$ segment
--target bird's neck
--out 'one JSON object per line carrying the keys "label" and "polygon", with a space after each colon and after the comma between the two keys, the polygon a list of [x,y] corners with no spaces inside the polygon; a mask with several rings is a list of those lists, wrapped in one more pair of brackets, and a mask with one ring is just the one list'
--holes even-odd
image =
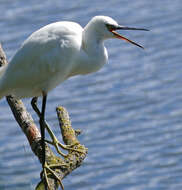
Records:
{"label": "bird's neck", "polygon": [[82,38],[82,48],[89,54],[97,55],[98,51],[105,53],[104,52],[104,38],[103,40],[102,36],[98,35],[96,31],[95,31],[91,28],[86,26],[83,31]]}
{"label": "bird's neck", "polygon": [[82,35],[82,50],[80,55],[78,58],[77,63],[78,63],[75,68],[74,67],[70,76],[73,76],[77,74],[86,74],[98,71],[107,61],[108,60],[107,51],[105,47],[104,46],[103,39],[101,38],[92,31],[90,30],[84,29]]}

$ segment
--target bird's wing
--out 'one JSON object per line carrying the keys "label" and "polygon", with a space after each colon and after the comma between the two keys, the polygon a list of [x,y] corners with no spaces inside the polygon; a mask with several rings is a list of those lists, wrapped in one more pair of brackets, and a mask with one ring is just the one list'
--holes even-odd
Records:
{"label": "bird's wing", "polygon": [[74,56],[78,53],[81,45],[81,38],[82,30],[81,26],[75,23],[69,22],[58,22],[46,26],[35,32],[24,42],[22,46],[17,52],[8,66],[5,74],[3,78],[3,83],[6,88],[12,88],[16,87],[20,88],[26,86],[42,85],[38,83],[41,83],[48,81],[57,73],[59,73],[61,82],[62,78],[67,77],[63,75],[69,74],[69,69],[71,69]]}

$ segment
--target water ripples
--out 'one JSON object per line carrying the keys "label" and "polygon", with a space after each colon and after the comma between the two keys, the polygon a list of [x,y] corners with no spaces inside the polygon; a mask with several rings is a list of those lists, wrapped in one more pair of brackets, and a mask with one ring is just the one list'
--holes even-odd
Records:
{"label": "water ripples", "polygon": [[[51,92],[48,99],[47,119],[55,132],[59,133],[56,120],[55,107],[61,104],[67,108],[70,114],[74,127],[82,129],[83,133],[79,138],[89,149],[89,153],[83,165],[64,180],[65,189],[75,189],[84,190],[88,189],[103,190],[112,189],[121,190],[168,190],[181,189],[182,169],[181,165],[182,159],[182,129],[181,125],[182,121],[181,75],[182,71],[181,62],[181,12],[182,6],[179,0],[172,1],[166,0],[165,3],[161,0],[151,2],[144,0],[132,2],[117,0],[110,2],[99,1],[86,2],[82,0],[76,2],[72,1],[64,1],[64,5],[57,0],[54,5],[51,0],[43,2],[33,0],[28,3],[18,2],[8,3],[8,1],[2,1],[1,11],[7,10],[0,18],[1,38],[9,59],[21,43],[30,33],[44,25],[59,20],[73,20],[85,25],[92,16],[101,14],[112,16],[124,25],[150,28],[151,32],[122,32],[123,35],[145,46],[145,52],[125,42],[113,40],[106,42],[109,53],[109,64],[96,74],[82,77],[75,77],[64,83]],[[1,127],[5,126],[0,135],[1,146],[0,151],[0,189],[6,190],[17,189],[33,189],[39,178],[40,165],[32,153],[25,138],[15,122],[5,101],[0,101],[1,115],[0,121]],[[37,123],[37,118],[30,107],[29,100],[24,101]]]}

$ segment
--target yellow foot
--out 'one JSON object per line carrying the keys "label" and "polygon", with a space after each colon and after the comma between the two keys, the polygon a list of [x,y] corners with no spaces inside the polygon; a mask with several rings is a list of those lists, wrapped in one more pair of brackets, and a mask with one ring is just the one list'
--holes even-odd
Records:
{"label": "yellow foot", "polygon": [[64,157],[67,157],[67,154],[64,154],[59,148],[59,147],[65,150],[70,151],[75,151],[81,153],[86,153],[81,150],[75,148],[73,147],[77,144],[69,145],[64,145],[59,142],[55,136],[53,139],[53,141],[50,141],[46,140],[44,141],[52,145],[56,148],[57,153]]}
{"label": "yellow foot", "polygon": [[45,177],[43,178],[45,179],[44,186],[45,188],[43,189],[47,190],[51,190],[51,186],[49,182],[49,178],[50,176],[57,180],[59,184],[62,189],[63,190],[64,190],[64,187],[61,180],[58,175],[56,171],[53,170],[53,168],[59,168],[57,167],[68,166],[64,164],[54,164],[48,165],[46,162],[43,168],[43,171],[41,173],[41,178]]}

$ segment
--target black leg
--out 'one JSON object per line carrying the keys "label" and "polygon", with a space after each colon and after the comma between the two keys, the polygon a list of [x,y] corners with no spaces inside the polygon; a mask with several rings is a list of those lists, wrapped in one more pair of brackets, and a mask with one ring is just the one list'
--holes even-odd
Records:
{"label": "black leg", "polygon": [[37,106],[37,103],[38,97],[33,97],[31,101],[31,104],[34,111],[36,112],[40,119],[41,116],[41,113]]}
{"label": "black leg", "polygon": [[43,154],[42,155],[42,166],[44,166],[45,162],[45,127],[44,123],[45,125],[44,119],[45,111],[46,97],[43,96],[42,105],[42,111],[41,113],[37,106],[37,102],[38,98],[36,97],[33,98],[31,102],[31,104],[34,110],[37,114],[39,117],[40,128],[41,134],[41,145]]}
{"label": "black leg", "polygon": [[37,102],[38,98],[36,97],[33,98],[31,102],[31,104],[35,112],[36,112],[40,119],[39,123],[40,123],[41,139],[42,153],[43,151],[42,160],[42,166],[44,166],[45,162],[45,112],[46,104],[47,94],[46,96],[43,92],[42,108],[41,113],[39,110],[37,106]]}
{"label": "black leg", "polygon": [[42,106],[42,108],[41,113],[38,107],[37,106],[37,102],[38,98],[37,97],[33,97],[31,103],[32,107],[39,117],[40,119],[39,123],[40,123],[41,139],[42,155],[42,163],[43,173],[46,180],[45,186],[45,190],[48,190],[49,188],[49,183],[47,177],[45,162],[46,158],[45,149],[45,115],[46,103],[47,95],[43,93]]}
{"label": "black leg", "polygon": [[42,105],[41,115],[40,120],[40,124],[41,138],[42,152],[43,152],[42,159],[42,166],[44,169],[45,161],[45,113],[46,105],[47,95],[44,94],[43,96]]}

